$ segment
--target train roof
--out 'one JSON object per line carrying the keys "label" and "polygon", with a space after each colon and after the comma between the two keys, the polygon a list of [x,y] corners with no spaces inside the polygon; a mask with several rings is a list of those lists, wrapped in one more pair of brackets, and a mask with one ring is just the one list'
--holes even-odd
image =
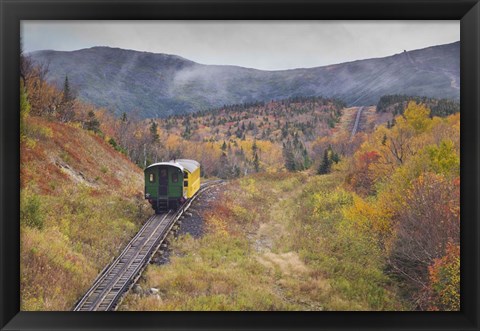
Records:
{"label": "train roof", "polygon": [[191,173],[201,166],[200,165],[198,161],[187,159],[178,159],[174,161],[177,163],[178,163]]}
{"label": "train roof", "polygon": [[168,162],[160,162],[149,165],[145,170],[158,166],[163,166],[161,165],[170,166],[176,167],[183,171],[184,169],[184,167],[177,163],[175,163],[170,161]]}
{"label": "train roof", "polygon": [[200,165],[197,161],[193,160],[185,159],[175,159],[177,160],[173,160],[166,162],[162,162],[151,164],[144,170],[154,167],[163,165],[176,167],[183,171],[184,169],[191,173],[197,169]]}

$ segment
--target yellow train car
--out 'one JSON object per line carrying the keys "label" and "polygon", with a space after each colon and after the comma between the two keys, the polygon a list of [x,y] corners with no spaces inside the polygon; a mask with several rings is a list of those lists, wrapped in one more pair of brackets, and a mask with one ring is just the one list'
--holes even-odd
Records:
{"label": "yellow train car", "polygon": [[184,179],[184,196],[188,199],[194,196],[196,192],[200,189],[200,163],[194,160],[184,159],[177,159],[173,161],[179,164],[183,167]]}

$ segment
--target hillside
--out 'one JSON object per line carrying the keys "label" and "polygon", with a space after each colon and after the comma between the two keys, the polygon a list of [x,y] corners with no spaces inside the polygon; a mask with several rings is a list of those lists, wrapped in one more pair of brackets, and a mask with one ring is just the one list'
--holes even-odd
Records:
{"label": "hillside", "polygon": [[430,97],[459,99],[459,58],[460,44],[456,43],[437,46],[396,54],[388,57],[364,60],[313,68],[276,71],[265,71],[233,66],[204,65],[173,55],[150,53],[104,47],[96,47],[69,52],[51,51],[39,51],[29,54],[35,63],[48,64],[48,80],[61,87],[67,75],[82,100],[110,109],[119,115],[137,110],[140,117],[163,117],[175,114],[187,113],[219,107],[228,104],[238,104],[289,98],[295,96],[321,96],[338,98],[350,105],[375,105],[381,96],[391,94],[423,95]]}
{"label": "hillside", "polygon": [[39,117],[31,116],[25,119],[25,133],[21,141],[21,300],[21,310],[70,310],[77,299],[90,285],[100,271],[138,229],[150,210],[143,200],[143,172],[123,155],[117,152],[99,136],[72,123],[66,124],[50,121]]}
{"label": "hillside", "polygon": [[160,127],[165,129],[169,134],[177,134],[187,139],[198,141],[206,140],[215,141],[234,139],[255,139],[268,140],[272,142],[281,142],[297,133],[303,140],[312,141],[317,137],[330,134],[338,123],[345,105],[339,100],[316,97],[302,98],[298,97],[274,101],[237,105],[230,105],[207,111],[188,115],[173,116],[163,120],[159,120]]}

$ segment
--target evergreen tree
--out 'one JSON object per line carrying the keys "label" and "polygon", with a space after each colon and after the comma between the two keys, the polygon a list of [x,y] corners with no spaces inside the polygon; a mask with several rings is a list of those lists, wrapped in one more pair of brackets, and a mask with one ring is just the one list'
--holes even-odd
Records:
{"label": "evergreen tree", "polygon": [[252,145],[252,153],[253,165],[256,172],[259,172],[260,168],[260,166],[258,154],[258,148],[256,142],[256,140],[255,139]]}
{"label": "evergreen tree", "polygon": [[68,76],[65,77],[65,78],[63,90],[62,95],[62,100],[59,106],[58,111],[58,116],[60,121],[63,122],[67,122],[72,121],[75,115],[73,107],[74,97],[69,84]]}
{"label": "evergreen tree", "polygon": [[383,136],[381,144],[384,146],[385,146],[387,141],[387,137],[385,133],[384,136]]}
{"label": "evergreen tree", "polygon": [[157,129],[158,131],[158,125],[155,120],[151,120],[150,129],[151,139],[153,143],[157,142],[159,139],[159,135]]}
{"label": "evergreen tree", "polygon": [[222,155],[220,156],[220,160],[219,164],[220,166],[218,174],[219,177],[224,179],[228,178],[228,160],[227,156],[225,152],[222,152]]}
{"label": "evergreen tree", "polygon": [[308,169],[311,165],[311,160],[309,156],[306,148],[304,148],[302,153],[303,159],[302,170]]}
{"label": "evergreen tree", "polygon": [[257,153],[255,153],[253,157],[253,164],[255,171],[255,172],[259,172],[260,168],[259,158]]}
{"label": "evergreen tree", "polygon": [[93,111],[89,111],[87,115],[88,116],[88,120],[85,123],[85,128],[88,130],[90,130],[96,133],[100,133],[100,123],[96,117],[95,113]]}
{"label": "evergreen tree", "polygon": [[243,133],[240,128],[237,128],[236,133],[235,133],[237,138],[241,138]]}
{"label": "evergreen tree", "polygon": [[256,143],[256,139],[255,139],[252,145],[252,153],[255,154],[257,152],[258,148]]}
{"label": "evergreen tree", "polygon": [[224,140],[223,143],[221,147],[221,150],[225,152],[227,148],[226,142]]}
{"label": "evergreen tree", "polygon": [[322,161],[318,170],[318,174],[327,174],[330,172],[331,166],[331,162],[329,158],[328,151],[328,149],[325,149]]}
{"label": "evergreen tree", "polygon": [[294,159],[293,148],[289,139],[287,139],[287,141],[283,143],[283,148],[282,152],[284,157],[285,167],[288,171],[294,171],[296,170],[295,163]]}
{"label": "evergreen tree", "polygon": [[67,103],[72,101],[73,99],[73,97],[71,92],[69,83],[68,76],[65,76],[64,86],[63,91],[62,103]]}
{"label": "evergreen tree", "polygon": [[233,167],[233,168],[232,172],[234,177],[239,177],[240,175],[240,168],[239,166],[235,164]]}
{"label": "evergreen tree", "polygon": [[340,162],[340,158],[338,154],[339,153],[333,152],[331,157],[331,161],[335,162],[335,164],[338,164],[339,160]]}
{"label": "evergreen tree", "polygon": [[185,128],[184,133],[183,131],[182,136],[184,139],[188,139],[190,138],[192,134],[190,126],[191,125],[187,125]]}

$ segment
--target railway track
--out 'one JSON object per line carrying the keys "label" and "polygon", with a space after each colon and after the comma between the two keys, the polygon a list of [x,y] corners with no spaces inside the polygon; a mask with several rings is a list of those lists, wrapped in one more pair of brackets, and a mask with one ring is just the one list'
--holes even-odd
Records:
{"label": "railway track", "polygon": [[91,287],[77,303],[73,309],[75,311],[104,311],[115,310],[126,292],[133,286],[140,276],[142,272],[148,264],[156,251],[158,250],[177,221],[188,208],[195,199],[206,190],[221,184],[223,181],[211,181],[201,185],[199,192],[177,211],[170,211],[164,214],[151,216],[146,222],[140,230],[128,244],[116,259],[101,272]]}
{"label": "railway track", "polygon": [[354,126],[351,133],[351,137],[353,138],[356,133],[357,133],[361,116],[364,109],[364,107],[359,107],[358,111],[357,112],[355,121]]}

